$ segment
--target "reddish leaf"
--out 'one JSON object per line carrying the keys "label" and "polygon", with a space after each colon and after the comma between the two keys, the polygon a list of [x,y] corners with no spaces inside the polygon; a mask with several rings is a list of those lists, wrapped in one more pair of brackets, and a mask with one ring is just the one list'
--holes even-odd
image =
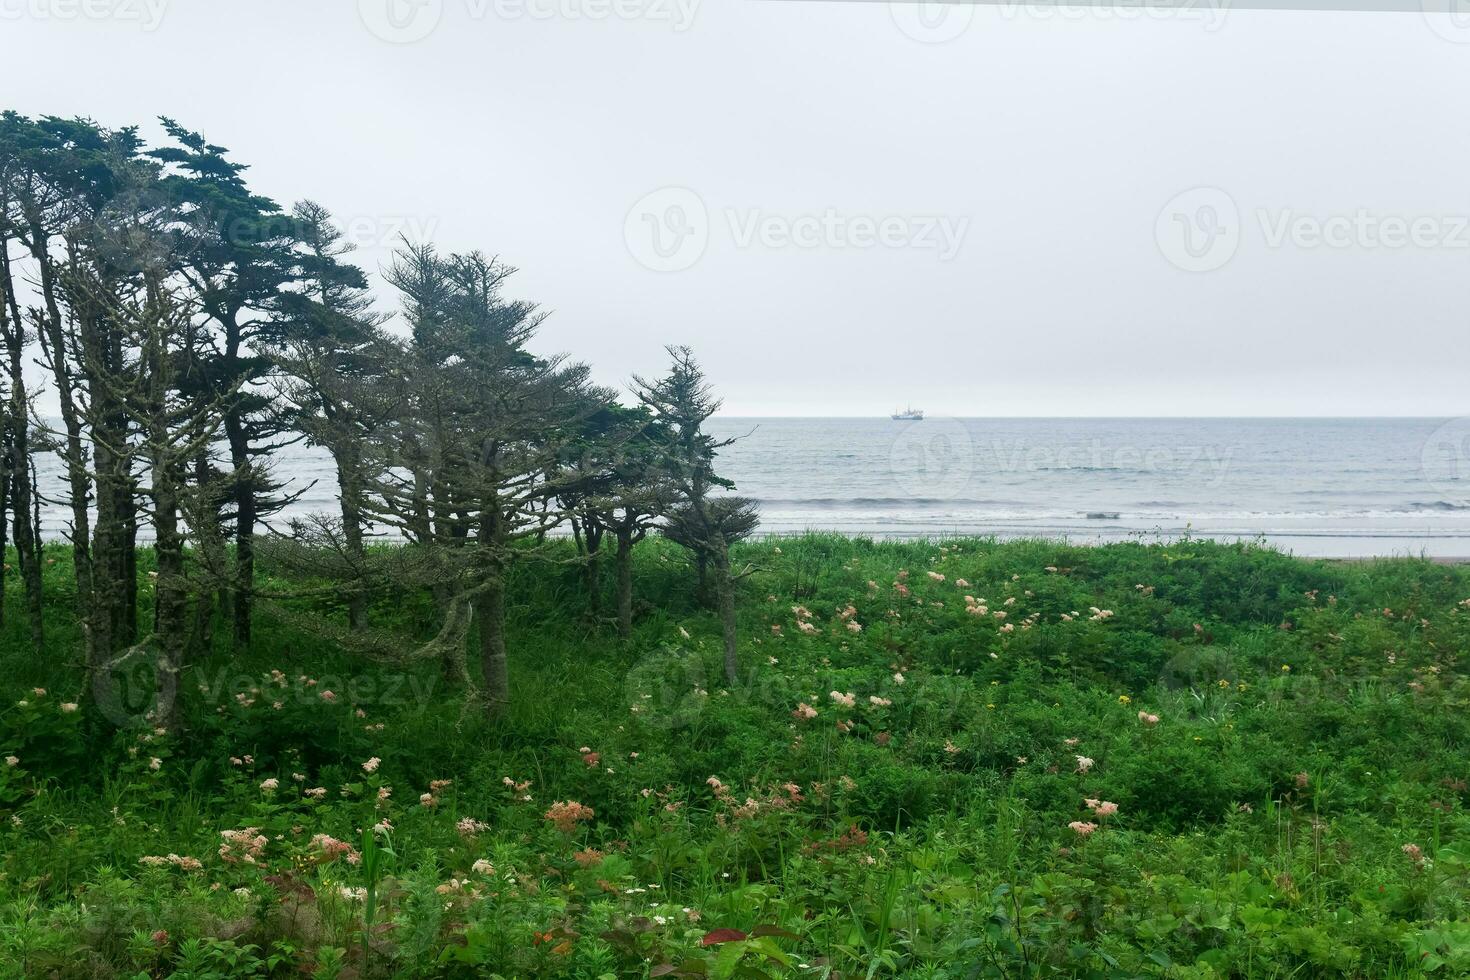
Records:
{"label": "reddish leaf", "polygon": [[702,940],[702,945],[707,946],[736,941],[741,941],[747,938],[746,934],[738,930],[727,928],[720,928],[707,933]]}

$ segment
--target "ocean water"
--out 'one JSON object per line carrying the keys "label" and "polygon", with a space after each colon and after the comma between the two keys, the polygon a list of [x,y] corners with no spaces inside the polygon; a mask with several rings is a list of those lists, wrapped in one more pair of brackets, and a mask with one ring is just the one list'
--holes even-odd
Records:
{"label": "ocean water", "polygon": [[[1470,556],[1470,419],[927,419],[918,423],[876,419],[717,419],[710,424],[715,434],[740,438],[721,455],[720,471],[760,505],[764,533],[787,535],[817,528],[886,538],[967,534],[1064,538],[1078,543],[1171,539],[1186,534],[1232,540],[1260,539],[1296,554],[1320,556],[1397,555]],[[322,451],[294,446],[274,467],[302,497],[275,522],[280,528],[292,514],[334,510],[335,485],[328,459]],[[40,461],[41,490],[51,498],[43,517],[49,537],[65,531],[64,485],[54,460]]]}
{"label": "ocean water", "polygon": [[744,436],[724,452],[723,467],[743,493],[760,501],[766,532],[788,533],[817,528],[883,536],[962,534],[1057,537],[1079,542],[1171,539],[1184,534],[1233,540],[1260,538],[1282,549],[1314,556],[1470,555],[1470,419],[968,419],[930,418],[920,422],[860,419],[718,419],[718,433]]}

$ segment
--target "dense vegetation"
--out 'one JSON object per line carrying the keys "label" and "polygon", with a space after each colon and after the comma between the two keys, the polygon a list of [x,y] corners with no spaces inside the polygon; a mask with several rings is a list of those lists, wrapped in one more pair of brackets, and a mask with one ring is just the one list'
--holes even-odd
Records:
{"label": "dense vegetation", "polygon": [[[1091,548],[968,540],[904,544],[815,537],[739,545],[740,672],[726,681],[720,618],[697,598],[679,545],[653,537],[636,548],[636,622],[626,639],[598,613],[569,540],[508,571],[506,633],[517,698],[490,715],[433,660],[374,661],[325,639],[313,622],[347,623],[349,597],[308,593],[296,572],[267,568],[248,647],[223,632],[183,670],[175,729],[133,715],[124,672],[115,698],[86,697],[68,548],[46,554],[48,657],[36,656],[23,620],[5,623],[0,786],[0,973],[25,977],[712,976],[1463,976],[1470,972],[1470,720],[1462,654],[1470,640],[1470,581],[1462,569],[1404,560],[1354,565],[1299,561],[1262,549],[1195,542]],[[374,597],[367,619],[421,639],[440,630],[435,598],[422,590]],[[152,614],[152,552],[138,555],[142,619]]]}

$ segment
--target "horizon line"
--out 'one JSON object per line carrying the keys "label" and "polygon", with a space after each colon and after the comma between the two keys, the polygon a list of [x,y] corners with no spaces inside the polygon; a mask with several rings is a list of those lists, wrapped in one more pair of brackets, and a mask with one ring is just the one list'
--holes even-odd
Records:
{"label": "horizon line", "polygon": [[720,412],[713,418],[743,419],[777,419],[913,421],[925,421],[949,419],[972,420],[1053,420],[1064,421],[1087,420],[1161,420],[1165,421],[1234,420],[1327,420],[1350,421],[1416,420],[1426,421],[1447,420],[1468,417],[1465,415],[1420,415],[1416,414],[1396,415],[1124,415],[952,415],[929,413],[922,420],[907,420],[891,419],[891,413],[872,415],[742,414]]}

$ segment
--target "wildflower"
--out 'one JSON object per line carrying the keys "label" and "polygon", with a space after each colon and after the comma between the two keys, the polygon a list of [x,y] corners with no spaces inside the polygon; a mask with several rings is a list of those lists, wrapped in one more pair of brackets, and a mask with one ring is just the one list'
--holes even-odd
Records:
{"label": "wildflower", "polygon": [[946,577],[941,573],[930,571],[926,575],[932,580],[938,582],[944,582]]}
{"label": "wildflower", "polygon": [[1416,868],[1422,867],[1425,860],[1421,849],[1419,845],[1412,843],[1407,843],[1401,846],[1402,851]]}
{"label": "wildflower", "polygon": [[[774,623],[770,627],[770,631],[773,635],[778,637],[782,635],[782,625]],[[774,662],[775,658],[773,657],[769,659]]]}
{"label": "wildflower", "polygon": [[1152,727],[1158,724],[1160,720],[1159,716],[1140,710],[1138,713],[1138,719],[1147,726]]}
{"label": "wildflower", "polygon": [[320,863],[329,863],[341,857],[346,857],[350,863],[358,863],[352,859],[357,855],[356,850],[349,844],[325,834],[316,834],[311,840],[310,845],[312,849],[320,852]]}
{"label": "wildflower", "polygon": [[897,672],[892,677],[894,683],[900,686],[904,685],[906,683],[906,679],[903,673]]}
{"label": "wildflower", "polygon": [[574,831],[578,822],[589,820],[595,815],[593,809],[576,801],[554,802],[544,816],[549,821],[560,831],[564,833],[570,833]]}
{"label": "wildflower", "polygon": [[169,933],[165,930],[160,929],[153,932],[150,937],[151,941],[156,945],[161,947],[166,945],[169,941]]}
{"label": "wildflower", "polygon": [[240,863],[255,864],[263,852],[268,842],[257,827],[248,827],[244,829],[220,831],[224,841],[218,852],[221,859],[230,864]]}
{"label": "wildflower", "polygon": [[489,877],[495,873],[495,869],[488,860],[482,858],[476,860],[471,867],[473,873]]}
{"label": "wildflower", "polygon": [[362,902],[366,900],[367,892],[365,888],[359,887],[344,886],[339,887],[339,893],[341,897],[349,901]]}
{"label": "wildflower", "polygon": [[1076,738],[1068,738],[1064,740],[1064,744],[1068,747],[1074,747],[1078,744],[1080,740]]}
{"label": "wildflower", "polygon": [[1291,666],[1284,664],[1281,667],[1281,671],[1284,673],[1289,673],[1291,670]]}
{"label": "wildflower", "polygon": [[1098,829],[1098,825],[1092,822],[1077,821],[1073,821],[1068,824],[1068,827],[1080,836],[1084,838],[1090,835]]}
{"label": "wildflower", "polygon": [[273,793],[279,788],[279,780],[273,777],[265,780],[260,783],[260,787],[261,791],[267,794]]}
{"label": "wildflower", "polygon": [[15,767],[19,765],[20,759],[14,755],[9,755],[5,757],[5,762],[8,767]]}
{"label": "wildflower", "polygon": [[961,751],[959,747],[953,744],[952,740],[946,739],[944,746],[944,751],[948,754],[954,755]]}
{"label": "wildflower", "polygon": [[850,708],[855,706],[855,695],[834,690],[830,692],[829,696],[832,701],[840,706]]}
{"label": "wildflower", "polygon": [[1118,702],[1123,705],[1127,705],[1131,703],[1131,698],[1125,694],[1118,697]]}
{"label": "wildflower", "polygon": [[691,636],[687,630],[683,626],[679,627],[679,632],[682,638],[687,640],[691,638]]}
{"label": "wildflower", "polygon": [[869,697],[870,704],[875,707],[885,708],[891,706],[892,702],[891,700],[874,695]]}
{"label": "wildflower", "polygon": [[1086,774],[1094,766],[1095,761],[1088,757],[1079,755],[1076,756],[1077,768],[1077,773]]}
{"label": "wildflower", "polygon": [[802,620],[797,622],[797,627],[800,632],[805,635],[816,635],[821,631],[812,623],[806,620]]}
{"label": "wildflower", "polygon": [[1098,817],[1105,817],[1113,815],[1117,813],[1119,808],[1117,804],[1112,802],[1095,799],[1088,799],[1084,801],[1087,808],[1093,811]]}
{"label": "wildflower", "polygon": [[325,798],[327,791],[325,787],[314,787],[303,790],[303,795],[309,798],[319,800]]}
{"label": "wildflower", "polygon": [[77,711],[79,707],[78,703],[70,702],[66,702],[59,705],[59,710],[63,713],[73,713]]}
{"label": "wildflower", "polygon": [[47,692],[46,689],[39,687],[34,687],[33,690],[33,695],[38,698],[45,696]]}
{"label": "wildflower", "polygon": [[713,793],[717,796],[722,796],[728,793],[728,789],[717,776],[712,775],[706,780],[706,784],[710,787]]}
{"label": "wildflower", "polygon": [[159,771],[162,766],[162,759],[157,757],[151,757],[149,761],[148,768],[152,771]]}
{"label": "wildflower", "polygon": [[373,757],[360,765],[362,769],[369,774],[375,773],[379,768],[381,761],[379,757]]}
{"label": "wildflower", "polygon": [[582,761],[590,768],[596,767],[599,763],[600,757],[599,753],[588,751],[584,751],[582,755]]}
{"label": "wildflower", "polygon": [[1310,780],[1309,774],[1303,771],[1296,774],[1294,778],[1295,786],[1299,789],[1304,789],[1308,787]]}
{"label": "wildflower", "polygon": [[857,634],[862,632],[863,627],[858,623],[854,621],[850,621],[846,623],[845,628],[851,633]]}
{"label": "wildflower", "polygon": [[489,829],[489,824],[482,822],[471,817],[466,816],[457,821],[456,828],[459,833],[464,836],[471,836]]}
{"label": "wildflower", "polygon": [[433,807],[437,805],[437,798],[431,793],[427,793],[420,794],[419,801],[420,805],[424,807]]}
{"label": "wildflower", "polygon": [[818,716],[818,713],[815,708],[804,702],[799,702],[797,707],[790,713],[799,720],[808,721]]}
{"label": "wildflower", "polygon": [[330,690],[323,690],[319,695],[321,700],[328,703],[334,703],[338,696]]}

